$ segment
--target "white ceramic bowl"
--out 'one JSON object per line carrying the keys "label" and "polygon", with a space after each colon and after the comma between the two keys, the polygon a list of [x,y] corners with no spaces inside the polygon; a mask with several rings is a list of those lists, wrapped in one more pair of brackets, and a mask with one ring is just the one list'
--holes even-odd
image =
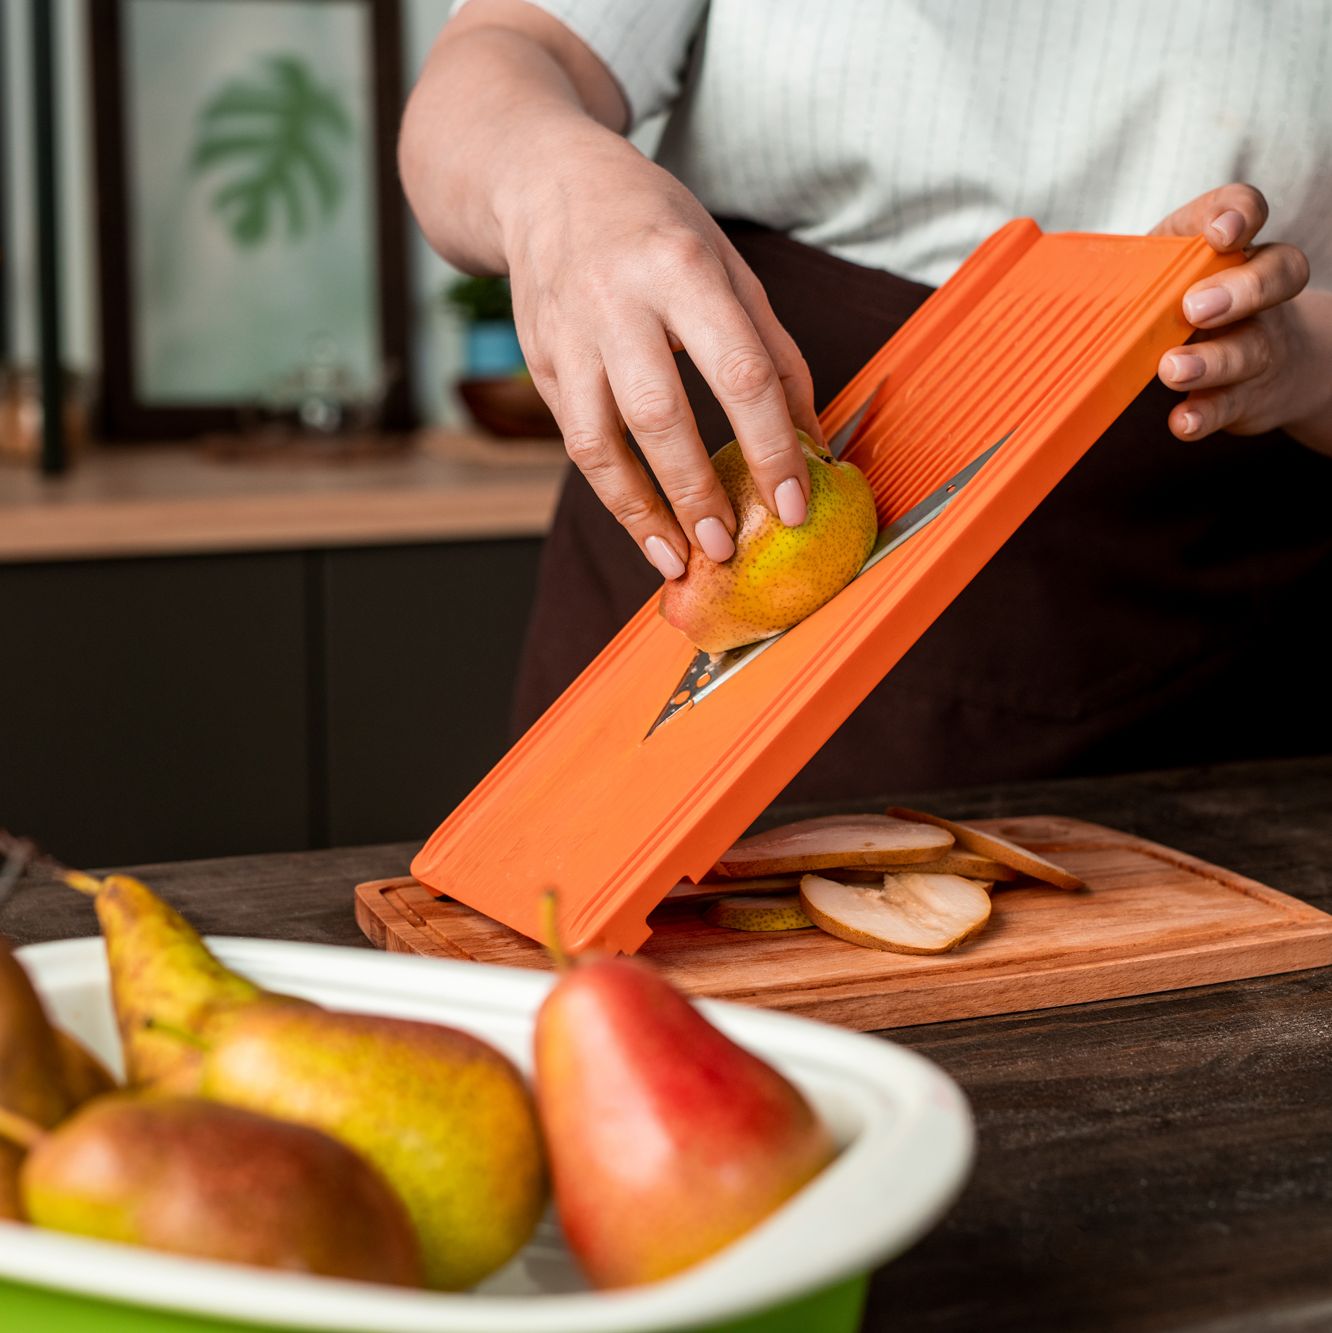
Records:
{"label": "white ceramic bowl", "polygon": [[[589,1291],[578,1276],[551,1216],[515,1260],[475,1291],[463,1295],[424,1293],[184,1259],[0,1222],[0,1277],[90,1296],[283,1327],[411,1333],[641,1333],[719,1322],[814,1291],[870,1269],[909,1246],[940,1218],[965,1180],[973,1152],[973,1122],[956,1084],[924,1058],[884,1041],[791,1016],[719,1002],[703,1002],[702,1009],[723,1031],[781,1069],[810,1096],[845,1146],[835,1162],[766,1222],[716,1256],[675,1278],[645,1287],[605,1293]],[[533,1018],[552,978],[534,971],[263,940],[215,938],[208,942],[225,963],[271,989],[304,996],[332,1007],[437,1021],[468,1029],[492,1042],[530,1071]],[[55,1018],[114,1066],[118,1051],[101,940],[85,939],[32,946],[18,951]]]}

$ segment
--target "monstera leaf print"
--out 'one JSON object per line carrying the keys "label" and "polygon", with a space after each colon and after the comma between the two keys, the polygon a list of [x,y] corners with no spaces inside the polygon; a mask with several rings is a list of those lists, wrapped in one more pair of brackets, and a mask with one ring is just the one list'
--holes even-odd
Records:
{"label": "monstera leaf print", "polygon": [[335,93],[317,83],[306,64],[296,56],[280,54],[265,59],[262,77],[226,83],[202,108],[190,167],[195,175],[222,175],[222,183],[212,195],[212,206],[240,247],[259,246],[271,235],[280,215],[289,238],[301,238],[316,219],[330,219],[336,212],[344,190],[340,171],[351,136],[351,121]]}

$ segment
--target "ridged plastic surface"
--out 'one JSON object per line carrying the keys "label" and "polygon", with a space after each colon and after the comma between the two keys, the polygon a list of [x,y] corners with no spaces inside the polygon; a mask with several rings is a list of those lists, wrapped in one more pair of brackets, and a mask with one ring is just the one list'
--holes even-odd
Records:
{"label": "ridged plastic surface", "polygon": [[655,597],[639,611],[561,697],[436,831],[411,865],[417,880],[537,939],[541,934],[539,898],[548,886],[557,889],[561,935],[568,946],[634,952],[649,935],[646,916],[676,881],[700,877],[815,753],[1154,375],[1161,354],[1190,335],[1179,304],[1189,285],[1238,258],[1219,258],[1202,239],[1042,234],[1034,222],[1019,219],[994,234],[876,355],[823,414],[827,433],[839,430],[886,374],[888,388],[847,457],[865,470],[885,524],[929,494],[1007,432],[1011,438],[941,516],[708,696],[644,739],[694,651],[657,613]]}

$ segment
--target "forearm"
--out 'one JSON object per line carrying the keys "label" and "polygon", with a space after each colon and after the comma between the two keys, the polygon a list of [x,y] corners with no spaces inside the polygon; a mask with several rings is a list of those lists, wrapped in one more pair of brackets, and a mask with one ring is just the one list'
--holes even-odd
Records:
{"label": "forearm", "polygon": [[1308,370],[1305,380],[1308,392],[1293,405],[1293,417],[1282,424],[1288,433],[1311,449],[1332,456],[1332,290],[1305,289],[1291,304],[1296,326],[1295,337],[1299,339]]}
{"label": "forearm", "polygon": [[624,103],[609,75],[586,67],[587,56],[571,55],[527,32],[470,18],[469,11],[483,12],[479,4],[465,8],[445,29],[430,56],[405,112],[399,147],[399,165],[404,186],[415,215],[432,247],[457,267],[476,272],[503,272],[507,270],[505,222],[539,180],[558,176],[561,165],[593,152],[623,152],[627,147],[616,132],[626,118]]}

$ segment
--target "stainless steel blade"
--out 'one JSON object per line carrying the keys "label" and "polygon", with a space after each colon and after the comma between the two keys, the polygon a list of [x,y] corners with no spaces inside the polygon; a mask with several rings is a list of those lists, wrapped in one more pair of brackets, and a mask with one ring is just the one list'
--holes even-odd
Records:
{"label": "stainless steel blade", "polygon": [[[789,631],[783,631],[770,637],[717,654],[698,652],[650,729],[648,736],[677,713],[703,699],[778,641]],[[855,577],[858,578],[942,513],[1011,435],[1010,431],[974,459],[943,485],[881,531],[869,556]]]}
{"label": "stainless steel blade", "polygon": [[878,401],[883,393],[890,377],[886,375],[879,382],[846,424],[826,443],[829,451],[834,458],[840,458],[855,436],[872,408]]}

